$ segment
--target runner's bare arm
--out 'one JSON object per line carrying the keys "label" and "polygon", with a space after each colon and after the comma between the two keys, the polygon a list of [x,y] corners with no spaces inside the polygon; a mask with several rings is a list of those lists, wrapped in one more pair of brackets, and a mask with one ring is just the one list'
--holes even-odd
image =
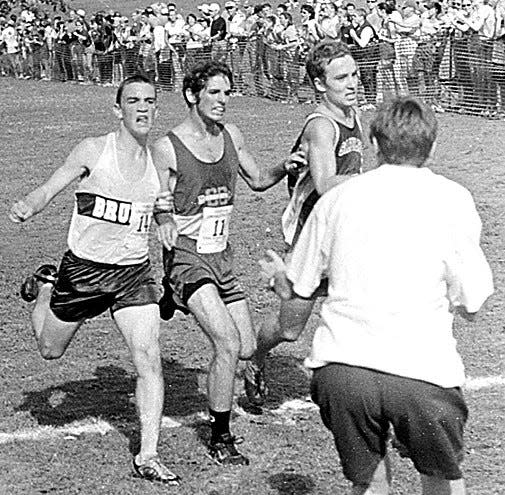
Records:
{"label": "runner's bare arm", "polygon": [[302,147],[306,149],[306,154],[312,178],[317,192],[321,195],[333,187],[349,179],[350,175],[336,175],[335,144],[339,138],[335,133],[335,128],[327,118],[317,118],[308,123],[302,139]]}
{"label": "runner's bare arm", "polygon": [[226,128],[230,133],[239,157],[239,172],[241,176],[252,190],[257,191],[263,191],[271,187],[280,181],[286,174],[292,163],[305,164],[304,153],[301,151],[294,153],[273,167],[265,168],[259,166],[254,159],[245,144],[242,134],[236,126],[227,123]]}
{"label": "runner's bare arm", "polygon": [[78,144],[71,152],[62,166],[58,168],[46,182],[31,192],[22,199],[13,204],[11,208],[9,218],[16,223],[21,223],[43,210],[49,204],[53,198],[67,187],[72,182],[76,179],[88,173],[96,161],[93,157],[97,157],[100,138],[87,138]]}
{"label": "runner's bare arm", "polygon": [[154,206],[154,217],[159,227],[158,232],[159,238],[166,249],[170,250],[175,246],[177,239],[177,227],[173,215],[174,208],[173,195],[173,189],[175,182],[176,160],[174,150],[170,140],[165,136],[156,141],[151,148],[152,159],[158,174],[161,186],[161,190]]}

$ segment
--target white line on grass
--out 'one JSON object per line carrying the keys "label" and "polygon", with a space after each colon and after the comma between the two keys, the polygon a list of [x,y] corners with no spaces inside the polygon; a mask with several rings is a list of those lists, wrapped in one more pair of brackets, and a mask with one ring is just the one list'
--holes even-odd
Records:
{"label": "white line on grass", "polygon": [[[32,428],[21,429],[13,432],[4,433],[0,432],[0,444],[4,444],[13,442],[49,440],[60,437],[70,440],[75,439],[84,434],[99,434],[104,435],[109,432],[114,431],[115,427],[106,421],[93,418],[81,421],[77,421],[61,427],[47,426],[43,426]],[[505,385],[505,375],[472,378],[468,378],[465,384],[466,391],[472,391],[498,387]],[[277,408],[268,412],[273,414],[283,416],[289,416],[289,413],[304,410],[314,410],[318,407],[308,399],[295,399],[287,401],[282,404]],[[178,421],[166,416],[162,418],[162,428],[177,428],[194,422],[195,418],[201,419],[206,417],[205,413],[198,413],[186,418]],[[248,414],[239,409],[239,414]]]}

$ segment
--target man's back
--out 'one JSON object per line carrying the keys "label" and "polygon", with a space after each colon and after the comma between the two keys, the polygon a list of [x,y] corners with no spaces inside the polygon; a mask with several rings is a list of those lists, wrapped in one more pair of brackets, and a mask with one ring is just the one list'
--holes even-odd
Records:
{"label": "man's back", "polygon": [[[464,294],[479,298],[482,291],[489,295],[486,286],[489,279],[476,277],[485,262],[479,247],[480,221],[470,194],[461,186],[424,168],[390,165],[383,165],[377,169],[350,180],[325,194],[319,201],[295,248],[291,268],[296,266],[297,252],[313,262],[314,273],[326,272],[329,278],[329,290],[321,314],[324,322],[314,339],[313,361],[343,362],[448,386],[462,385],[463,367],[452,336],[452,315],[449,311],[448,287],[454,275]],[[293,268],[294,291],[306,297],[318,284],[317,278],[299,276]],[[305,240],[310,237],[317,240],[309,248]]]}

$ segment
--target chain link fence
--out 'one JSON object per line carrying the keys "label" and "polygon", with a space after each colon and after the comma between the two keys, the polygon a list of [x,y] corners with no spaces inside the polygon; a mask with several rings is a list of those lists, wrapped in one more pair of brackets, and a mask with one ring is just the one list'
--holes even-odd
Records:
{"label": "chain link fence", "polygon": [[[45,46],[18,54],[3,54],[0,59],[2,75],[76,82],[86,84],[117,85],[123,78],[139,72],[147,74],[162,91],[176,91],[181,89],[183,75],[187,68],[197,62],[214,58],[229,63],[234,79],[233,89],[236,94],[270,98],[279,101],[293,103],[315,102],[316,97],[305,70],[306,51],[302,49],[280,50],[266,44],[263,39],[234,39],[207,46],[194,46],[179,43],[155,53],[151,44],[123,46],[106,53],[97,52],[93,47],[85,47],[79,44],[56,44],[51,51]],[[434,36],[419,38],[400,38],[392,42],[378,42],[363,48],[350,47],[358,66],[360,78],[359,93],[360,105],[369,107],[394,96],[414,95],[429,104],[437,111],[447,111],[501,118],[505,116],[505,44],[503,39],[483,39],[476,35],[441,32]]]}

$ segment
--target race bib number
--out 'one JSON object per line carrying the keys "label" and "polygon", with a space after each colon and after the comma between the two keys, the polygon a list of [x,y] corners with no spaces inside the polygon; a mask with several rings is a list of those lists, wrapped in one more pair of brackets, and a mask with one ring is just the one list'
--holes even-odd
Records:
{"label": "race bib number", "polygon": [[148,251],[148,237],[152,219],[153,203],[133,203],[130,220],[130,229],[125,241],[126,248],[133,253],[138,253],[142,254]]}
{"label": "race bib number", "polygon": [[229,205],[218,207],[204,207],[202,221],[197,241],[197,252],[203,254],[217,253],[223,251],[227,245],[229,233],[229,226],[233,205]]}
{"label": "race bib number", "polygon": [[148,235],[152,219],[153,206],[152,203],[133,203],[132,208],[131,225],[132,223],[133,228],[132,232],[137,235]]}

